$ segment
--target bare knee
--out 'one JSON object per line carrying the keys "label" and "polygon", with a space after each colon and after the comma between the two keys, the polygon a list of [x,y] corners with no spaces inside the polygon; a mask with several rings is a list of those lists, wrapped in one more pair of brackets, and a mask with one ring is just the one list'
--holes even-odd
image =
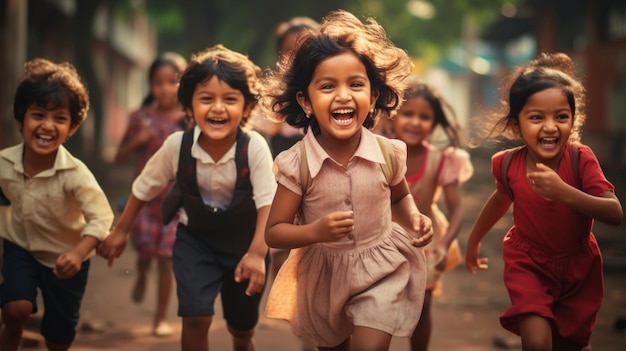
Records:
{"label": "bare knee", "polygon": [[17,301],[12,301],[5,304],[2,309],[2,321],[4,325],[8,332],[13,333],[22,331],[26,322],[32,313],[33,305],[30,301],[26,300],[15,300]]}
{"label": "bare knee", "polygon": [[252,339],[254,335],[254,329],[244,330],[239,330],[232,328],[229,324],[228,330],[233,338],[233,344],[235,350],[246,350],[253,349],[251,347]]}
{"label": "bare knee", "polygon": [[66,345],[60,344],[56,344],[46,340],[46,345],[49,351],[66,351],[70,348],[71,344],[64,344]]}

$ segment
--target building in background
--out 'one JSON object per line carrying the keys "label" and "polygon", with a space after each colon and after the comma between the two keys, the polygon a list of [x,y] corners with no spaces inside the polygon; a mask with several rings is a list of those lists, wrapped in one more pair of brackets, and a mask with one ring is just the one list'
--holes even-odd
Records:
{"label": "building in background", "polygon": [[35,57],[43,57],[55,61],[68,61],[75,65],[90,91],[91,108],[78,143],[68,142],[68,148],[88,161],[109,160],[126,128],[129,110],[138,106],[148,89],[145,76],[148,68],[156,53],[156,32],[149,22],[142,1],[124,2],[108,0],[5,0],[0,3],[0,44],[3,54],[0,58],[0,113],[1,122],[0,147],[4,147],[20,140],[11,109],[15,85],[22,73],[24,62]]}
{"label": "building in background", "polygon": [[612,0],[526,0],[500,18],[482,32],[481,39],[491,45],[498,54],[501,66],[505,72],[517,57],[514,48],[524,38],[530,38],[535,44],[536,52],[563,52],[569,54],[575,61],[587,90],[587,109],[588,117],[583,134],[583,141],[592,146],[601,162],[608,167],[615,167],[622,171],[626,169],[626,1]]}

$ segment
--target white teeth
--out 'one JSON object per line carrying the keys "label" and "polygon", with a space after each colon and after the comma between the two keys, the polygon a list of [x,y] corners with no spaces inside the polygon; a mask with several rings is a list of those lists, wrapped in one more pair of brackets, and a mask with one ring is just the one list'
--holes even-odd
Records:
{"label": "white teeth", "polygon": [[349,114],[354,112],[354,110],[352,109],[341,109],[333,111],[333,114]]}
{"label": "white teeth", "polygon": [[52,140],[54,138],[51,136],[37,135],[37,138],[48,141]]}

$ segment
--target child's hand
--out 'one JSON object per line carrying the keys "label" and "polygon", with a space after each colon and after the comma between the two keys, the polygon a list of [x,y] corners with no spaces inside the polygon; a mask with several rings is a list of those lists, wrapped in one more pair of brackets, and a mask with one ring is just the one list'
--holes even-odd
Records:
{"label": "child's hand", "polygon": [[82,263],[82,259],[79,255],[72,251],[70,251],[60,255],[57,259],[53,273],[58,279],[68,279],[73,277],[80,271]]}
{"label": "child's hand", "polygon": [[468,246],[466,252],[466,265],[469,271],[474,275],[478,269],[485,270],[488,268],[488,258],[479,258],[480,244],[473,244],[468,241]]}
{"label": "child's hand", "polygon": [[140,146],[146,144],[151,141],[154,137],[154,135],[152,131],[151,131],[147,128],[142,128],[135,136],[133,141],[136,146]]}
{"label": "child's hand", "polygon": [[448,252],[447,248],[443,245],[437,244],[439,245],[434,245],[434,246],[431,252],[434,258],[435,267],[434,267],[436,271],[441,272],[443,272],[445,269],[447,261],[447,252]]}
{"label": "child's hand", "polygon": [[234,272],[234,278],[237,283],[241,282],[249,278],[249,283],[245,293],[249,296],[262,291],[265,280],[265,258],[264,256],[248,252],[243,257],[239,262]]}
{"label": "child's hand", "polygon": [[553,169],[541,163],[537,163],[535,171],[528,172],[527,176],[532,188],[538,195],[548,199],[556,200],[559,196],[559,192],[562,188],[562,186],[567,185]]}
{"label": "child's hand", "polygon": [[320,242],[328,242],[337,241],[352,233],[354,229],[353,211],[336,211],[325,216],[315,222],[315,232],[320,234]]}
{"label": "child's hand", "polygon": [[413,239],[411,242],[412,245],[416,247],[422,247],[428,244],[432,241],[433,237],[433,233],[432,222],[428,217],[420,213],[419,215],[412,215],[411,220],[412,230],[417,233],[417,238]]}
{"label": "child's hand", "polygon": [[128,234],[116,228],[114,228],[110,234],[97,246],[97,254],[104,258],[108,260],[108,266],[111,267],[115,259],[119,257],[124,250],[127,243],[128,238]]}

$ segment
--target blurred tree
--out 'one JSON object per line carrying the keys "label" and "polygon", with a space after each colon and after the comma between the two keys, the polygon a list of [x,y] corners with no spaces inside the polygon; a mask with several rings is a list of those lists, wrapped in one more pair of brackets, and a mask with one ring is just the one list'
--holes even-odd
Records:
{"label": "blurred tree", "polygon": [[355,13],[376,18],[385,29],[395,44],[407,50],[412,57],[417,57],[434,64],[441,59],[452,45],[467,39],[467,31],[473,28],[478,29],[489,23],[498,15],[505,4],[515,4],[521,2],[517,0],[388,0],[384,1],[376,0],[348,0],[347,9]]}
{"label": "blurred tree", "polygon": [[148,9],[159,31],[160,43],[159,51],[174,50],[187,55],[217,43],[222,43],[232,49],[249,54],[251,58],[261,66],[272,66],[276,56],[274,33],[277,24],[294,16],[308,16],[319,21],[328,11],[344,8],[354,13],[361,18],[374,17],[384,26],[392,40],[399,46],[405,48],[412,57],[419,57],[430,62],[437,62],[452,44],[461,41],[469,23],[478,29],[499,14],[504,4],[516,4],[519,0],[323,0],[316,2],[297,2],[290,0],[240,0],[235,2],[227,0],[202,1],[194,0],[182,0],[178,3],[167,0],[148,0]]}
{"label": "blurred tree", "polygon": [[[73,63],[85,82],[89,91],[90,99],[90,110],[94,120],[94,130],[100,130],[103,128],[104,118],[104,108],[102,99],[103,93],[103,88],[99,85],[94,64],[93,51],[80,48],[90,48],[92,43],[93,37],[92,27],[97,10],[102,6],[106,5],[114,7],[127,0],[92,0],[88,1],[75,1],[75,12],[72,18],[73,37],[74,57]],[[84,157],[84,147],[82,128],[79,128],[78,132],[66,143],[67,147],[80,158],[92,160],[91,156],[95,157],[94,163],[99,163],[102,154],[101,149],[102,145],[101,138],[101,133],[94,133],[95,140],[93,144],[95,149],[88,159]]]}

